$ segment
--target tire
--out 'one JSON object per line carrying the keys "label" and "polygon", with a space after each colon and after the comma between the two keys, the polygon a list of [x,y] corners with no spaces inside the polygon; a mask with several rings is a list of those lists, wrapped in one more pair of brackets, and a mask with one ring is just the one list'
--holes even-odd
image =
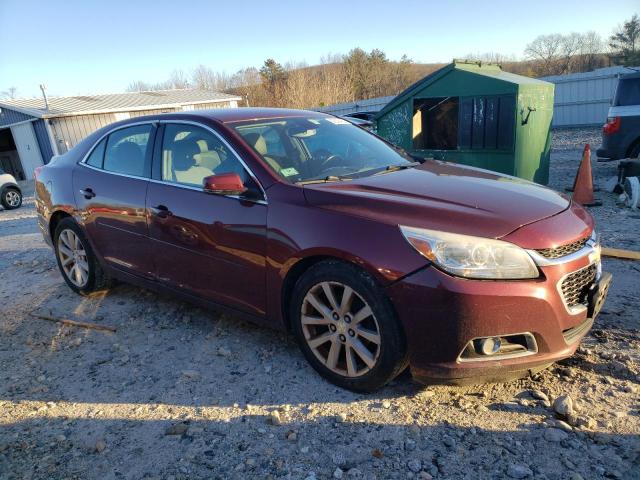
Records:
{"label": "tire", "polygon": [[[64,280],[71,289],[77,293],[85,296],[97,291],[108,289],[111,285],[111,281],[99,263],[81,227],[71,218],[63,218],[56,227],[54,234],[54,247],[57,263]],[[80,266],[80,271],[84,271],[84,275],[70,267],[75,265]],[[70,255],[77,246],[76,257]],[[72,239],[77,239],[77,243]]]}
{"label": "tire", "polygon": [[[408,357],[405,336],[389,299],[373,278],[363,270],[344,262],[329,260],[314,265],[301,276],[294,287],[289,310],[293,333],[306,359],[319,374],[337,386],[357,392],[372,392],[384,386],[407,367]],[[351,289],[352,294],[346,294],[347,289]],[[334,302],[329,299],[329,295],[333,296]]]}
{"label": "tire", "polygon": [[636,158],[640,157],[640,141],[637,141],[635,145],[631,148],[629,155],[629,158]]}
{"label": "tire", "polygon": [[19,189],[11,187],[7,187],[2,193],[2,196],[0,202],[6,210],[10,210],[19,208],[22,204],[22,195]]}

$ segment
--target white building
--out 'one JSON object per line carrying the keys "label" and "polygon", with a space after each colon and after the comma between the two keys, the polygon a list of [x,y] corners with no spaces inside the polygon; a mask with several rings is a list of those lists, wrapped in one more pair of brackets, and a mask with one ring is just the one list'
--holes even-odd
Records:
{"label": "white building", "polygon": [[116,121],[143,115],[214,108],[237,107],[241,97],[210,91],[186,89],[68,97],[49,97],[45,105],[44,98],[0,100],[0,169],[12,174],[19,180],[31,179],[35,168],[40,165],[48,163],[52,156],[64,153],[88,135],[100,128]]}

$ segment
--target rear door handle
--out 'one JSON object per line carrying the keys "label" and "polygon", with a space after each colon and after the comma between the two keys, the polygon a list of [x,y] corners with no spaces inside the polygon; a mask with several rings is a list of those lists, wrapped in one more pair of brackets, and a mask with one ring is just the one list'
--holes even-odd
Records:
{"label": "rear door handle", "polygon": [[158,205],[154,207],[150,207],[151,212],[155,215],[161,218],[166,218],[172,215],[172,212],[164,205]]}
{"label": "rear door handle", "polygon": [[83,195],[85,199],[90,199],[95,197],[96,195],[93,191],[92,189],[87,187],[88,188],[82,189],[79,192]]}

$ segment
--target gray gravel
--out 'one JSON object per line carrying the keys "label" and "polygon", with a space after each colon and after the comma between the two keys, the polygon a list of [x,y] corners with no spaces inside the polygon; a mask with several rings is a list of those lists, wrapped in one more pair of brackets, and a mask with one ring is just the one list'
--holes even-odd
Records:
{"label": "gray gravel", "polygon": [[[615,275],[608,303],[577,354],[531,378],[508,383],[465,387],[425,387],[414,384],[406,373],[377,394],[363,395],[343,391],[320,379],[306,363],[290,337],[134,287],[120,285],[106,295],[83,298],[72,293],[62,281],[50,250],[44,244],[36,226],[32,195],[27,195],[22,209],[0,213],[0,479],[130,479],[269,478],[302,479],[484,478],[563,479],[640,478],[639,404],[640,358],[638,279],[640,263],[606,259],[603,266]],[[599,193],[606,205],[592,209],[607,246],[638,249],[639,214],[617,207],[613,195]],[[597,130],[555,132],[551,181],[555,189],[571,185],[585,140],[598,144]],[[28,316],[33,311],[117,327],[116,333],[65,327]],[[614,164],[593,164],[597,183],[616,173]]]}

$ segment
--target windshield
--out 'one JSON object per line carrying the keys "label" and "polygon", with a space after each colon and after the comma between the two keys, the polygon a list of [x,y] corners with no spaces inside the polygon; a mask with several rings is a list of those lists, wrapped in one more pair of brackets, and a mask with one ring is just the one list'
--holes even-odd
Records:
{"label": "windshield", "polygon": [[334,117],[296,117],[245,122],[234,125],[235,129],[243,138],[265,161],[277,173],[288,182],[301,183],[312,181],[329,181],[368,175],[383,171],[412,166],[414,163],[412,158],[358,127],[343,119]]}

